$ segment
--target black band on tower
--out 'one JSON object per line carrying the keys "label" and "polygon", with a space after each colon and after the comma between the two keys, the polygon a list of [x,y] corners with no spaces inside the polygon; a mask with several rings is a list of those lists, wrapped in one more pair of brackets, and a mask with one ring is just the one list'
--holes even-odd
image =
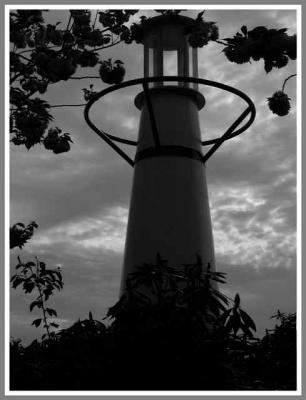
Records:
{"label": "black band on tower", "polygon": [[191,158],[204,163],[203,156],[201,152],[197,150],[188,147],[171,145],[167,145],[165,146],[152,147],[141,150],[136,154],[135,159],[135,163],[146,158],[164,156],[169,156],[184,157]]}

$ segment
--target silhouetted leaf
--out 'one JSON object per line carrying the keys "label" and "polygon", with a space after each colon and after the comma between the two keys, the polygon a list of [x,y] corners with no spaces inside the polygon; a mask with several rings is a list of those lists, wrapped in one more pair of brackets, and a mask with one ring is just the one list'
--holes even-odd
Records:
{"label": "silhouetted leaf", "polygon": [[264,62],[264,66],[266,73],[268,73],[272,70],[273,66],[273,64],[272,60],[271,60],[267,58],[265,58]]}
{"label": "silhouetted leaf", "polygon": [[225,325],[227,320],[230,315],[231,311],[232,313],[232,308],[229,309],[225,311],[224,312],[221,316],[220,319],[222,323],[223,321],[224,326]]}
{"label": "silhouetted leaf", "polygon": [[39,319],[35,319],[32,323],[31,325],[34,325],[35,327],[39,327],[42,321],[42,318],[37,318]]}
{"label": "silhouetted leaf", "polygon": [[33,301],[30,305],[30,310],[31,312],[34,308],[35,307],[41,308],[42,306],[42,302],[40,300],[37,300]]}
{"label": "silhouetted leaf", "polygon": [[228,300],[220,291],[212,289],[212,292],[214,296],[218,297],[221,301],[227,305],[228,305]]}
{"label": "silhouetted leaf", "polygon": [[240,313],[242,319],[246,326],[250,328],[255,331],[256,331],[256,326],[254,322],[250,316],[244,311],[241,308],[240,310],[239,309]]}
{"label": "silhouetted leaf", "polygon": [[234,307],[237,308],[240,306],[240,297],[238,293],[235,295],[234,302]]}
{"label": "silhouetted leaf", "polygon": [[19,276],[15,275],[15,276],[11,278],[12,283],[12,287],[15,289],[22,283],[24,282],[24,278],[23,278]]}
{"label": "silhouetted leaf", "polygon": [[25,267],[29,268],[34,267],[35,267],[35,263],[30,261],[31,262],[27,262],[25,265]]}
{"label": "silhouetted leaf", "polygon": [[198,13],[197,18],[196,16],[196,20],[202,20],[202,18],[205,12],[205,10],[201,11],[203,12]]}
{"label": "silhouetted leaf", "polygon": [[46,308],[46,312],[51,316],[55,315],[53,316],[57,317],[57,313],[54,309],[48,308]]}
{"label": "silhouetted leaf", "polygon": [[246,37],[248,31],[246,26],[244,24],[241,28],[241,30]]}
{"label": "silhouetted leaf", "polygon": [[35,283],[30,281],[24,281],[23,288],[26,294],[27,293],[31,293],[35,287]]}
{"label": "silhouetted leaf", "polygon": [[245,335],[249,337],[253,337],[253,335],[249,328],[243,324],[240,324],[240,327],[242,331],[243,331]]}
{"label": "silhouetted leaf", "polygon": [[236,335],[238,331],[241,326],[241,323],[240,316],[236,309],[234,307],[233,311],[233,315],[231,316],[232,322],[232,327],[234,334],[235,335]]}

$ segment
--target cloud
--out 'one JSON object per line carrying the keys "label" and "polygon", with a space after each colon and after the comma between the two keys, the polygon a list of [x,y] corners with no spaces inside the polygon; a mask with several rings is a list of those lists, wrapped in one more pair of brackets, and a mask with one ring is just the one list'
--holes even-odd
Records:
{"label": "cloud", "polygon": [[37,252],[42,247],[54,246],[64,244],[74,251],[76,250],[80,252],[85,251],[89,251],[93,249],[98,249],[123,253],[124,241],[124,235],[127,222],[128,209],[119,206],[111,208],[104,214],[95,216],[95,218],[84,218],[68,223],[61,224],[45,230],[40,234],[35,236],[31,241],[30,248]]}

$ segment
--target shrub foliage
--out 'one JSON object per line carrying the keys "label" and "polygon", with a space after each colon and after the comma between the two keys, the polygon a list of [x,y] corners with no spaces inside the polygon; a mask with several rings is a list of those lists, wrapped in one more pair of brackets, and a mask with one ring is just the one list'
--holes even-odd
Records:
{"label": "shrub foliage", "polygon": [[274,316],[281,323],[259,340],[252,335],[256,328],[254,321],[241,307],[238,293],[233,301],[219,291],[217,286],[225,282],[225,273],[212,271],[203,265],[199,257],[191,264],[173,268],[158,254],[154,263],[140,265],[137,271],[129,276],[126,287],[119,301],[111,308],[103,320],[94,319],[90,311],[88,319],[78,321],[69,328],[58,330],[52,337],[48,336],[25,347],[17,340],[11,341],[11,390],[277,390],[295,390],[295,356],[296,346],[295,315],[278,313]]}

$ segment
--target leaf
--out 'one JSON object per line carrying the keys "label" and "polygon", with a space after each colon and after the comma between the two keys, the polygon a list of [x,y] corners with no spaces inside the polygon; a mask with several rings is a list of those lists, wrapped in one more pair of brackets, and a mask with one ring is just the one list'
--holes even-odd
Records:
{"label": "leaf", "polygon": [[203,17],[202,19],[204,12],[205,14],[205,10],[201,11],[203,12],[198,13],[197,18],[196,16],[196,21],[199,21],[203,19]]}
{"label": "leaf", "polygon": [[57,317],[57,313],[54,309],[48,308],[46,308],[46,312],[51,316],[55,315],[53,316]]}
{"label": "leaf", "polygon": [[237,332],[241,326],[241,320],[239,315],[235,308],[233,310],[233,314],[231,318],[232,320],[232,328],[235,336],[237,333]]}
{"label": "leaf", "polygon": [[246,36],[247,36],[247,32],[248,32],[247,28],[244,24],[241,28],[242,33]]}
{"label": "leaf", "polygon": [[31,313],[34,308],[35,307],[41,308],[42,306],[42,302],[38,300],[34,301],[30,304],[30,309]]}
{"label": "leaf", "polygon": [[223,311],[227,310],[226,309],[222,302],[216,297],[213,295],[214,296],[209,296],[208,299],[207,303],[209,304],[214,314],[217,316],[220,314],[220,310]]}
{"label": "leaf", "polygon": [[23,278],[19,276],[15,276],[13,281],[12,282],[12,288],[16,289],[20,284],[24,282],[24,279]]}
{"label": "leaf", "polygon": [[30,268],[35,266],[35,263],[30,261],[31,262],[26,263],[25,266],[26,268]]}
{"label": "leaf", "polygon": [[241,324],[240,327],[244,333],[246,335],[250,337],[253,337],[253,334],[248,327],[243,324]]}
{"label": "leaf", "polygon": [[218,297],[221,300],[227,305],[228,305],[228,300],[220,291],[216,290],[213,289],[212,291],[214,296]]}
{"label": "leaf", "polygon": [[27,281],[25,281],[23,285],[23,290],[24,288],[25,293],[31,293],[35,287],[35,283]]}
{"label": "leaf", "polygon": [[228,332],[232,332],[231,331],[233,327],[233,320],[232,316],[230,316],[227,321],[224,325],[224,327]]}
{"label": "leaf", "polygon": [[214,272],[214,275],[219,276],[217,277],[225,278],[225,277],[227,274],[228,273],[218,272]]}
{"label": "leaf", "polygon": [[256,331],[256,327],[255,323],[251,317],[244,311],[241,308],[240,310],[239,309],[240,313],[242,319],[246,326],[251,328],[252,330]]}
{"label": "leaf", "polygon": [[53,273],[57,275],[59,280],[62,281],[62,275],[60,271],[58,270],[52,271],[55,272]]}
{"label": "leaf", "polygon": [[231,308],[227,310],[221,315],[220,320],[224,323],[222,324],[226,325],[226,322],[232,310],[232,308]]}
{"label": "leaf", "polygon": [[273,66],[273,64],[271,60],[266,58],[264,60],[264,66],[266,73],[268,73],[272,70]]}
{"label": "leaf", "polygon": [[61,282],[53,282],[53,285],[59,292],[62,288]]}
{"label": "leaf", "polygon": [[240,306],[240,297],[238,293],[237,293],[234,299],[234,307],[237,308]]}
{"label": "leaf", "polygon": [[35,319],[32,323],[31,325],[34,325],[35,327],[39,327],[42,321],[42,318],[38,318],[40,319]]}
{"label": "leaf", "polygon": [[213,275],[209,278],[212,280],[223,284],[226,283],[226,280],[223,279]]}

